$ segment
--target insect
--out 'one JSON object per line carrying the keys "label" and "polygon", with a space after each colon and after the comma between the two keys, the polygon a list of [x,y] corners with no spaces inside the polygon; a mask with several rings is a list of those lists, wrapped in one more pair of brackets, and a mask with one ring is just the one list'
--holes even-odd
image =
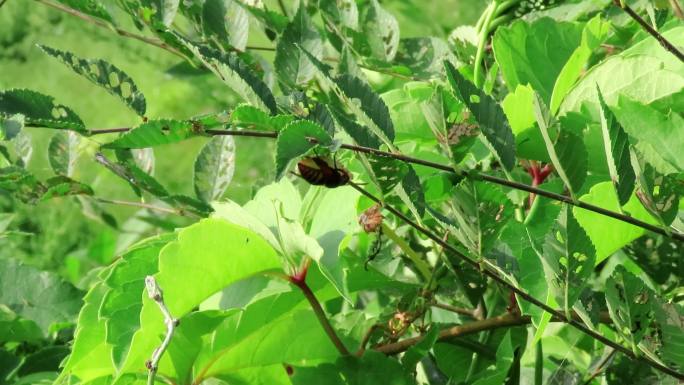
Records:
{"label": "insect", "polygon": [[301,177],[311,184],[314,185],[322,185],[329,188],[333,188],[345,185],[350,181],[351,177],[349,173],[346,169],[339,167],[335,164],[332,166],[323,158],[318,156],[303,158],[297,165]]}

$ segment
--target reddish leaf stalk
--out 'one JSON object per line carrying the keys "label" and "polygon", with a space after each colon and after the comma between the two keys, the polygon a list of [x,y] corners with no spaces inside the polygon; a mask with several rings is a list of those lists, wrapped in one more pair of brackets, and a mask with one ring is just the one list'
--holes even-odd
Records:
{"label": "reddish leaf stalk", "polygon": [[294,275],[288,276],[288,280],[294,285],[299,288],[302,293],[310,304],[319,322],[333,344],[340,353],[345,356],[351,355],[350,353],[338,336],[330,323],[320,303],[311,289],[306,282],[306,277],[308,270],[308,263],[305,262],[304,266],[297,272]]}

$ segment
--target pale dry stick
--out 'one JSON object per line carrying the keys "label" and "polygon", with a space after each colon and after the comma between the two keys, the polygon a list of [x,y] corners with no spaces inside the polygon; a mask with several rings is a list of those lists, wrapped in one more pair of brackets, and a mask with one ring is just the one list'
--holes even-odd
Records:
{"label": "pale dry stick", "polygon": [[159,361],[171,342],[175,329],[179,324],[179,320],[174,318],[164,302],[163,293],[153,276],[146,276],[145,281],[146,289],[150,298],[157,303],[164,317],[164,323],[167,328],[167,332],[160,346],[154,350],[151,358],[146,362],[146,366],[149,371],[148,374],[147,385],[153,385],[155,381],[155,377],[158,369]]}

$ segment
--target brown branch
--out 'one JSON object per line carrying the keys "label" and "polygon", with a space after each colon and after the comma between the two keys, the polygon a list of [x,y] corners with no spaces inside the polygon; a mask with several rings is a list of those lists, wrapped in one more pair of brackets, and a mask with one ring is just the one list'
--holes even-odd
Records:
{"label": "brown branch", "polygon": [[663,48],[674,55],[680,60],[684,63],[684,54],[640,16],[630,7],[626,4],[622,5],[620,4],[620,0],[613,0],[614,4],[622,9],[633,19],[645,30],[657,40]]}
{"label": "brown branch", "polygon": [[37,2],[74,16],[99,27],[111,30],[124,37],[134,39],[157,47],[165,50],[175,55],[185,59],[185,56],[177,50],[165,43],[157,39],[144,36],[127,31],[114,26],[104,21],[80,12],[76,10],[58,3],[54,3],[47,0],[36,0]]}
{"label": "brown branch", "polygon": [[[556,310],[509,282],[498,274],[498,273],[482,267],[479,262],[466,256],[453,246],[445,242],[438,236],[415,222],[393,207],[385,204],[384,208],[421,233],[436,243],[443,247],[454,256],[470,265],[482,274],[488,277],[502,286],[513,292],[521,298],[541,309],[549,313],[558,320],[574,327],[598,341],[619,351],[628,357],[633,360],[639,360],[660,371],[679,379],[684,379],[684,373],[680,373],[673,369],[651,360],[643,356],[638,356],[631,350],[620,344],[613,341],[599,333],[589,328],[580,321],[575,319],[568,319],[563,312]],[[362,194],[378,204],[382,204],[379,198],[376,197],[355,183],[350,182],[350,185]]]}
{"label": "brown branch", "polygon": [[[342,144],[339,148],[381,157],[388,157],[412,164],[416,164],[451,173],[466,178],[488,182],[518,190],[528,192],[590,211],[625,222],[652,232],[679,240],[684,242],[684,234],[673,231],[669,231],[627,215],[609,210],[559,194],[521,183],[490,175],[479,173],[475,171],[456,171],[451,166],[404,155],[356,145]],[[225,135],[270,138],[277,138],[278,132],[239,130],[204,130],[209,135]],[[103,129],[89,130],[89,135],[117,132],[126,132],[131,128],[113,128],[111,129]],[[307,139],[313,143],[318,142],[313,138]]]}

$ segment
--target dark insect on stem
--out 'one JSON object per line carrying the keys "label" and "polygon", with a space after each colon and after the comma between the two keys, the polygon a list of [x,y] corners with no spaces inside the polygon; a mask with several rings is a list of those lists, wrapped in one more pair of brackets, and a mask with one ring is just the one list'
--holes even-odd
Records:
{"label": "dark insect on stem", "polygon": [[313,185],[322,185],[329,188],[334,188],[348,184],[351,178],[350,174],[345,168],[339,167],[335,164],[331,166],[323,157],[316,156],[302,159],[297,165],[301,177],[309,183]]}

